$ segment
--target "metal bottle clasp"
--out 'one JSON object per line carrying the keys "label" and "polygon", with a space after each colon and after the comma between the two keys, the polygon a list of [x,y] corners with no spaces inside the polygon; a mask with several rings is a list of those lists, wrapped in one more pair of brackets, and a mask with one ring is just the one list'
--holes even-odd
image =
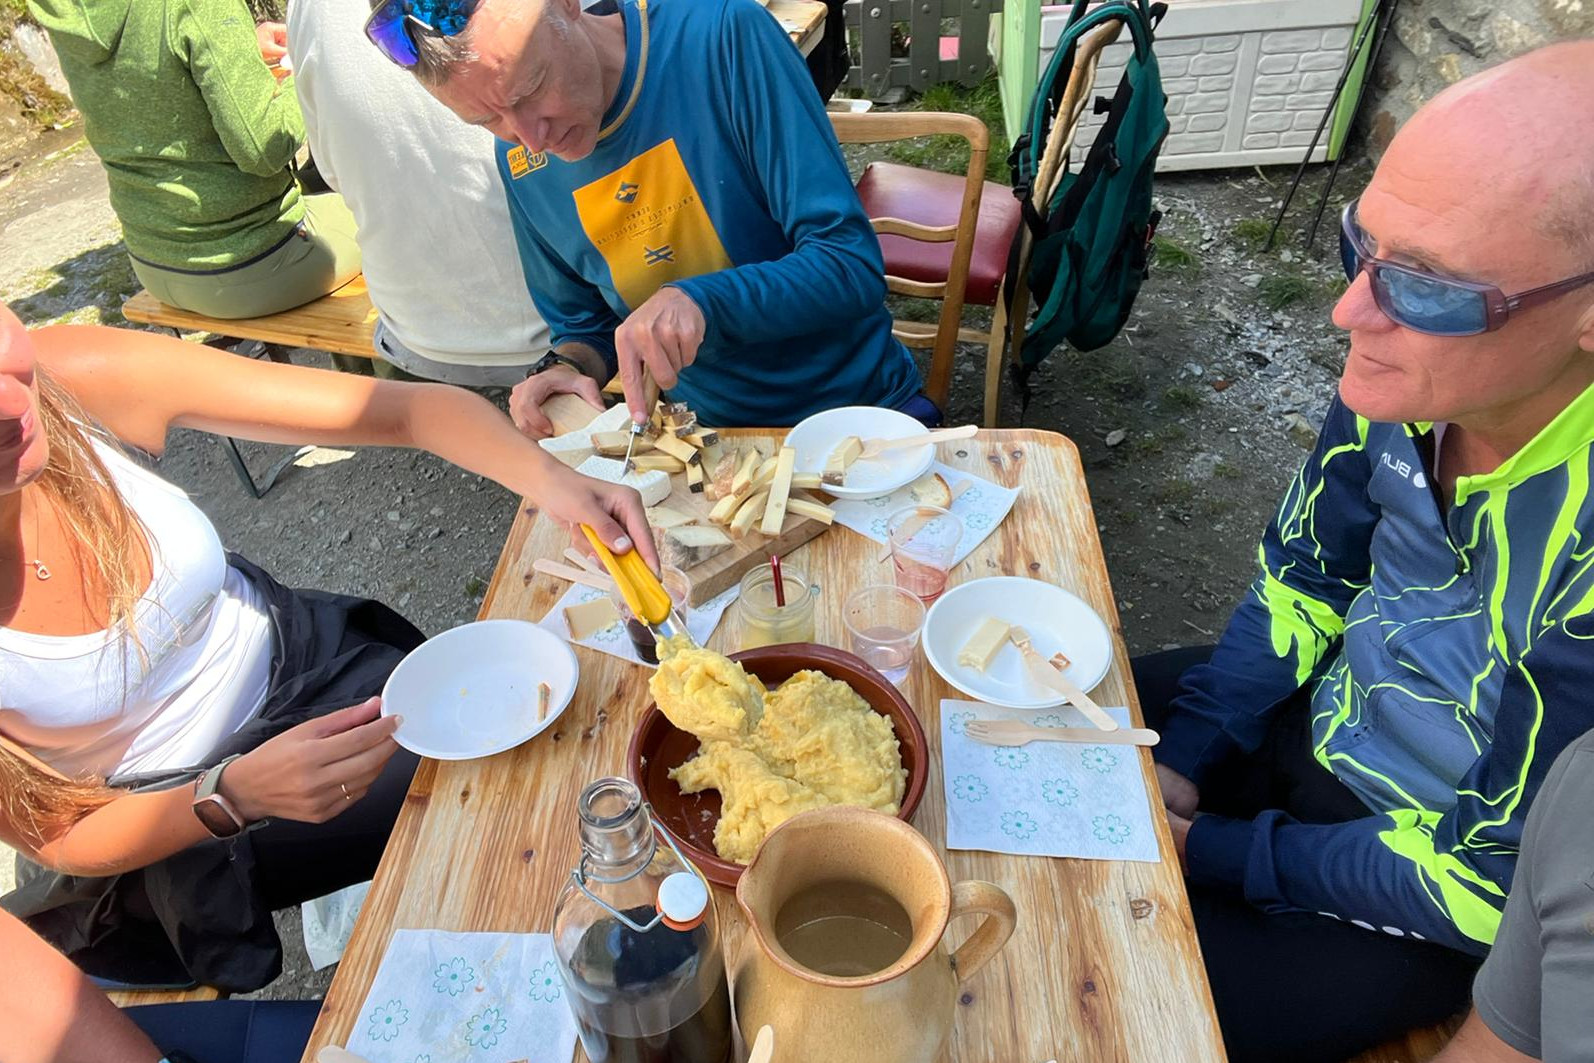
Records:
{"label": "metal bottle clasp", "polygon": [[[585,896],[629,928],[640,933],[649,932],[663,921],[664,916],[662,911],[656,913],[653,919],[646,924],[640,924],[593,893],[587,886],[588,880],[603,884],[616,884],[626,882],[639,875],[651,865],[653,853],[633,871],[623,876],[612,878],[588,872],[588,854],[583,850],[578,867],[571,871],[572,882]],[[679,861],[697,877],[712,891],[702,873],[684,856],[669,832],[656,818],[649,803],[644,802],[642,808],[657,836],[661,835]],[[655,838],[654,847],[655,852],[657,843]]]}

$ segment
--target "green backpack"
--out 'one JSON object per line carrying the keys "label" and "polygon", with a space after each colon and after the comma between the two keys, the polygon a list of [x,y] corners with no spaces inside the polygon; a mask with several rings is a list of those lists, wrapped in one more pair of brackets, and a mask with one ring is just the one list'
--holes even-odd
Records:
{"label": "green backpack", "polygon": [[[1107,344],[1123,326],[1148,269],[1152,237],[1162,214],[1153,209],[1152,193],[1154,164],[1169,127],[1157,60],[1152,50],[1153,28],[1166,12],[1166,5],[1145,0],[1109,0],[1087,10],[1089,0],[1076,0],[1067,25],[1032,100],[1028,124],[1009,157],[1014,189],[1034,244],[1027,279],[1037,309],[1015,358],[1014,376],[1027,399],[1027,376],[1064,340],[1082,352]],[[1078,41],[1094,27],[1121,18],[1133,39],[1133,52],[1114,96],[1095,99],[1095,111],[1107,117],[1078,172],[1064,172],[1042,216],[1030,196],[1050,130],[1068,84]],[[1011,310],[1019,244],[1016,239],[1004,295]]]}

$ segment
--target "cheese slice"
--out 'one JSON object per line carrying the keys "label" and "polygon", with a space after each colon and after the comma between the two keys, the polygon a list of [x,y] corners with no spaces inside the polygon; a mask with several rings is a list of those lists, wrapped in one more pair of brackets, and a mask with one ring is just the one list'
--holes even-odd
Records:
{"label": "cheese slice", "polygon": [[668,506],[660,505],[648,509],[646,513],[647,519],[650,526],[659,529],[666,529],[694,523],[697,517]]}
{"label": "cheese slice", "polygon": [[671,486],[669,474],[659,471],[641,471],[626,473],[623,463],[619,460],[595,456],[583,462],[576,470],[580,474],[611,483],[619,483],[633,488],[638,491],[645,506],[655,506],[663,502],[670,494]]}
{"label": "cheese slice", "polygon": [[718,527],[693,525],[670,528],[661,536],[665,563],[683,569],[689,569],[734,545],[731,537]]}
{"label": "cheese slice", "polygon": [[1008,640],[1011,626],[998,618],[985,616],[957,654],[957,663],[983,673]]}
{"label": "cheese slice", "polygon": [[600,598],[575,605],[565,607],[563,611],[571,639],[577,641],[583,640],[600,631],[619,622],[619,614],[612,600],[608,598]]}

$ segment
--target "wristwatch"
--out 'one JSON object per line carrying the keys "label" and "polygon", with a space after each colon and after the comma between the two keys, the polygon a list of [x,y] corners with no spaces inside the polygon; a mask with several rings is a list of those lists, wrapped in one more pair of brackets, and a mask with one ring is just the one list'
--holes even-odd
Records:
{"label": "wristwatch", "polygon": [[551,351],[546,354],[527,371],[527,379],[559,365],[567,366],[579,374],[585,375],[583,368],[574,360],[563,355]]}
{"label": "wristwatch", "polygon": [[238,755],[227,758],[208,769],[198,780],[192,805],[195,815],[210,834],[214,837],[223,839],[235,837],[244,831],[248,825],[229,800],[218,791],[223,771]]}

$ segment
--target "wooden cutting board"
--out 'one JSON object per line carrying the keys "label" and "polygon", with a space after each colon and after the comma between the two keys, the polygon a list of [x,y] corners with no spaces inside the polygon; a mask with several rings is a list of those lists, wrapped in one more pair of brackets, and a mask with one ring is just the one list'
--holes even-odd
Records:
{"label": "wooden cutting board", "polygon": [[[827,530],[829,526],[811,518],[788,515],[779,536],[768,537],[753,529],[725,550],[683,571],[691,583],[690,605],[698,606],[736,585],[747,571],[766,562],[771,554],[783,556]],[[583,427],[600,413],[574,395],[555,395],[541,407],[560,433]],[[709,525],[708,515],[714,504],[705,494],[691,492],[684,473],[671,475],[671,494],[663,504],[679,511],[699,517],[699,523]],[[749,433],[720,429],[725,448],[744,448],[752,443]],[[797,491],[792,497],[814,498],[809,492]]]}

